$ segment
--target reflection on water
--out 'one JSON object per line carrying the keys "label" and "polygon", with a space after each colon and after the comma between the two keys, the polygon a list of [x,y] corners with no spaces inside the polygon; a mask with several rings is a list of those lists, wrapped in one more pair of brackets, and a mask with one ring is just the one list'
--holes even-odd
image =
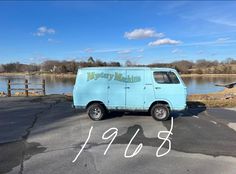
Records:
{"label": "reflection on water", "polygon": [[[7,83],[8,79],[12,81],[10,82],[16,82],[23,83],[25,78],[29,80],[29,83],[41,83],[42,79],[45,79],[46,83],[46,94],[57,94],[68,93],[72,93],[73,87],[75,80],[75,78],[62,77],[48,76],[0,76],[0,91],[2,91],[6,92],[7,90]],[[11,88],[21,88],[24,86],[22,85],[15,85]],[[38,88],[41,86],[31,85],[28,87],[32,88],[36,87]]]}
{"label": "reflection on water", "polygon": [[189,94],[202,94],[214,92],[220,91],[224,89],[223,87],[216,86],[214,85],[218,83],[221,84],[235,82],[236,80],[236,76],[232,76],[228,75],[230,76],[216,76],[198,77],[200,76],[192,77],[183,77],[183,81],[184,81],[187,87],[188,93]]}
{"label": "reflection on water", "polygon": [[[44,78],[46,81],[46,93],[49,94],[57,94],[68,93],[72,93],[73,87],[75,80],[75,78],[48,76],[0,76],[0,91],[8,92],[7,91],[7,81],[8,79],[12,81],[13,82],[24,82],[25,78],[29,80],[30,83],[40,83]],[[217,83],[226,83],[235,82],[236,80],[236,76],[232,76],[228,75],[230,76],[208,77],[183,77],[183,79],[188,89],[188,94],[192,94],[201,93],[201,94],[206,93],[219,91],[223,89],[222,87],[218,87],[214,85]],[[15,85],[14,87],[19,88],[24,86]],[[38,87],[40,86],[31,85],[30,88]]]}

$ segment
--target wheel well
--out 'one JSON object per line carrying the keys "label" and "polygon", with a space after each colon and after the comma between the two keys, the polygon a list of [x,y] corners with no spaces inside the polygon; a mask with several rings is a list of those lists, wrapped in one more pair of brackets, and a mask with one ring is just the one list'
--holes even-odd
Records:
{"label": "wheel well", "polygon": [[157,104],[162,104],[166,106],[170,109],[171,109],[170,106],[170,104],[168,102],[164,101],[156,101],[152,103],[151,106],[150,106],[148,111],[150,112],[152,107]]}
{"label": "wheel well", "polygon": [[100,101],[93,101],[89,102],[86,106],[86,110],[91,104],[97,103],[100,104],[105,108],[103,109],[107,109],[104,103]]}

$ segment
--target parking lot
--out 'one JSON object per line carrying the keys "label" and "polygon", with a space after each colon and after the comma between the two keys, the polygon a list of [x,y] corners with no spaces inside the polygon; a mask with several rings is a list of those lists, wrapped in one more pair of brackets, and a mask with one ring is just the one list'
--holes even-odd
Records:
{"label": "parking lot", "polygon": [[[201,106],[190,107],[188,110],[180,113],[173,113],[173,129],[170,138],[172,147],[170,152],[164,156],[157,159],[156,152],[163,140],[158,139],[158,131],[166,131],[170,129],[170,120],[163,122],[155,121],[152,117],[145,113],[111,113],[107,119],[95,122],[89,119],[85,112],[79,111],[75,111],[71,106],[71,102],[66,100],[63,96],[57,95],[42,97],[31,97],[27,98],[23,97],[0,98],[0,148],[1,152],[0,159],[0,173],[25,173],[30,174],[49,173],[51,174],[66,173],[79,174],[94,173],[109,174],[114,173],[118,174],[131,173],[153,173],[157,174],[170,173],[180,174],[187,173],[231,173],[235,173],[236,169],[236,111],[232,109],[221,109],[217,108],[207,109]],[[105,131],[113,127],[118,128],[118,134],[104,157],[104,153],[111,139],[103,141],[102,136]],[[128,150],[128,154],[132,154],[137,146],[143,142],[143,147],[139,153],[132,158],[125,158],[124,155],[126,148],[131,139],[139,128],[139,132],[133,140]],[[72,161],[80,150],[87,138],[91,125],[93,128],[89,141],[74,164]],[[166,143],[163,150],[167,150],[168,146]]]}

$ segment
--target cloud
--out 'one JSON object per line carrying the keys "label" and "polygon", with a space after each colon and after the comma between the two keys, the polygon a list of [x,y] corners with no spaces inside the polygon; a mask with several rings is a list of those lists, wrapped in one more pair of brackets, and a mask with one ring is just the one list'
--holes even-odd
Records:
{"label": "cloud", "polygon": [[99,50],[98,48],[98,50],[91,48],[87,48],[85,49],[73,51],[68,52],[71,53],[112,53],[115,52],[113,53],[120,51],[117,49],[101,49]]}
{"label": "cloud", "polygon": [[163,39],[159,39],[155,41],[149,43],[148,45],[150,46],[154,46],[167,45],[174,45],[182,43],[181,42],[181,41],[169,39],[170,38],[165,38]]}
{"label": "cloud", "polygon": [[129,32],[125,32],[124,37],[130,40],[139,39],[151,38],[156,37],[164,37],[164,34],[162,33],[157,33],[154,29],[146,28],[141,28],[137,29],[132,30],[134,31]]}
{"label": "cloud", "polygon": [[98,53],[113,53],[124,54],[128,54],[132,52],[132,49],[107,49],[95,50],[91,48],[88,48],[86,49],[82,52],[91,53],[91,52]]}
{"label": "cloud", "polygon": [[95,49],[91,48],[87,47],[89,48],[78,50],[67,52],[71,54],[84,53],[103,53],[101,54],[106,53],[122,54],[136,53],[134,52],[139,53],[141,53],[145,50],[142,48],[133,47],[121,48],[105,49]]}
{"label": "cloud", "polygon": [[37,32],[34,33],[35,36],[45,36],[47,34],[55,34],[56,33],[55,29],[46,27],[47,26],[42,26],[37,29]]}
{"label": "cloud", "polygon": [[175,48],[177,49],[173,49],[171,52],[174,54],[177,54],[182,52],[182,50]]}
{"label": "cloud", "polygon": [[48,42],[53,42],[54,40],[50,38],[48,38]]}
{"label": "cloud", "polygon": [[127,54],[131,53],[131,50],[129,49],[125,49],[127,50],[120,50],[116,52],[119,54]]}
{"label": "cloud", "polygon": [[143,55],[132,56],[128,55],[122,55],[117,58],[121,59],[132,60],[136,60],[144,58],[143,57]]}
{"label": "cloud", "polygon": [[94,50],[91,48],[86,48],[84,51],[84,52],[89,53],[93,52]]}
{"label": "cloud", "polygon": [[[236,24],[234,11],[235,7],[229,2],[218,2],[213,5],[206,2],[206,4],[205,5],[201,5],[202,8],[187,8],[187,10],[179,13],[178,15],[179,17],[184,19],[185,20],[190,20],[187,22],[190,22],[192,26],[198,27],[199,23],[203,24],[205,27],[205,31],[203,30],[197,32],[196,34],[206,35],[209,36],[209,34],[213,35],[231,32],[231,31],[235,31]],[[207,30],[209,25],[211,30]],[[195,6],[198,7],[197,3]],[[223,31],[222,29],[223,26]]]}
{"label": "cloud", "polygon": [[213,23],[227,26],[232,27],[236,27],[236,23],[235,20],[231,20],[226,18],[216,18],[214,19],[208,19],[208,21]]}
{"label": "cloud", "polygon": [[120,50],[118,49],[102,49],[98,50],[94,50],[94,52],[99,53],[110,53],[117,52]]}
{"label": "cloud", "polygon": [[30,62],[35,63],[35,62],[40,63],[45,61],[49,59],[48,58],[39,53],[32,55],[29,59]]}
{"label": "cloud", "polygon": [[60,41],[50,38],[48,38],[48,42],[51,43],[55,44],[60,43]]}
{"label": "cloud", "polygon": [[212,45],[222,45],[223,47],[223,45],[227,46],[225,45],[235,44],[236,42],[236,40],[233,40],[228,37],[224,37],[226,38],[219,38],[215,40],[211,41],[196,42],[183,44],[179,46],[197,46]]}
{"label": "cloud", "polygon": [[215,41],[218,43],[224,43],[231,40],[230,39],[229,37],[225,37],[223,38],[219,38]]}
{"label": "cloud", "polygon": [[142,49],[138,49],[135,51],[140,52],[144,52],[144,49],[140,48]]}
{"label": "cloud", "polygon": [[186,1],[168,1],[168,3],[163,2],[163,5],[160,5],[160,9],[158,9],[157,15],[161,16],[163,15],[167,15],[174,14],[178,12],[179,12],[180,8],[182,8],[182,7],[187,5],[190,2]]}

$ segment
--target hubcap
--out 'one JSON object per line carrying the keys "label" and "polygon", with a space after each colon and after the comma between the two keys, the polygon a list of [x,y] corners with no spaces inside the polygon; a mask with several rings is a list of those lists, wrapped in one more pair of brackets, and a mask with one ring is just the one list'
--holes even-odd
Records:
{"label": "hubcap", "polygon": [[102,113],[100,108],[98,107],[94,107],[90,109],[89,113],[91,117],[96,118],[100,118],[100,117]]}
{"label": "hubcap", "polygon": [[156,108],[155,110],[155,114],[156,118],[161,119],[165,118],[167,114],[166,110],[163,108]]}

